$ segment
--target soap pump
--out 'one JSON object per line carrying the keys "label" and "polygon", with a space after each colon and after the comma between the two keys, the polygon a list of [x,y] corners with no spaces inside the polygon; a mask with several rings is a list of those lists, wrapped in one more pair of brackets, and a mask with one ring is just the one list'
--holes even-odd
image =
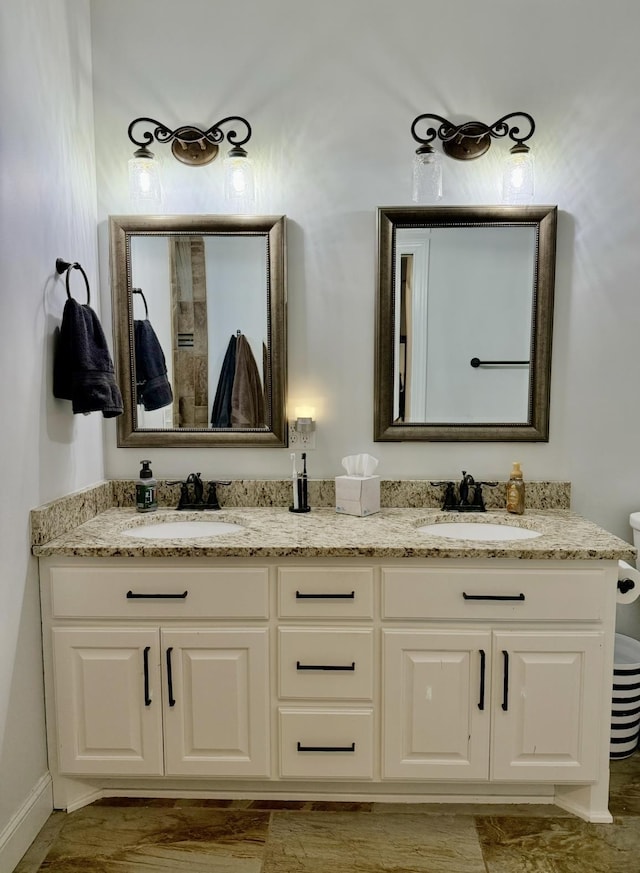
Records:
{"label": "soap pump", "polygon": [[150,512],[158,509],[156,488],[157,484],[156,480],[153,476],[149,460],[142,460],[138,483],[136,485],[136,508],[138,512]]}
{"label": "soap pump", "polygon": [[520,515],[524,513],[525,499],[525,487],[520,462],[513,462],[513,465],[506,491],[506,508],[508,512]]}

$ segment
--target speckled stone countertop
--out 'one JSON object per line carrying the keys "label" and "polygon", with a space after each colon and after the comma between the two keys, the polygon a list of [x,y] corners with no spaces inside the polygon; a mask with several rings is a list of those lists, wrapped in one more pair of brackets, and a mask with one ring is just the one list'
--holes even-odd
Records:
{"label": "speckled stone countertop", "polygon": [[[315,508],[306,515],[291,514],[286,507],[235,507],[215,512],[182,512],[161,508],[156,512],[142,515],[130,508],[111,508],[47,542],[33,545],[33,554],[40,556],[112,557],[284,557],[483,558],[623,560],[633,562],[637,553],[632,546],[589,521],[566,510],[531,510],[520,516],[509,515],[504,509],[475,514],[444,513],[434,508],[384,508],[376,514],[363,518],[339,514],[332,508]],[[436,522],[470,522],[479,524],[500,523],[535,530],[542,535],[534,539],[480,542],[469,540],[454,540],[418,532],[417,527]],[[123,534],[129,528],[174,521],[212,521],[237,523],[243,527],[240,531],[224,535],[183,539],[143,539]]]}

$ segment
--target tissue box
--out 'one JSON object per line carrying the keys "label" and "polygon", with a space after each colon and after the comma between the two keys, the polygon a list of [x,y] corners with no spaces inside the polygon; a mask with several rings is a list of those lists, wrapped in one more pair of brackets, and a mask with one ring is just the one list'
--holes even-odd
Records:
{"label": "tissue box", "polygon": [[343,475],[335,478],[336,512],[358,516],[367,516],[378,511],[380,507],[380,476],[355,476]]}

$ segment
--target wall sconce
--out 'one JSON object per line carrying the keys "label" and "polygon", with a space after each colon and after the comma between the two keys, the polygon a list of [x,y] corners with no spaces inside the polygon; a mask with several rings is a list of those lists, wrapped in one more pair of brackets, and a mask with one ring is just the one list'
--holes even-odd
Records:
{"label": "wall sconce", "polygon": [[311,407],[295,407],[295,413],[296,417],[293,423],[289,424],[289,441],[290,445],[299,445],[305,448],[315,448],[315,439],[316,423],[314,419],[315,409]]}
{"label": "wall sconce", "polygon": [[[130,123],[128,130],[129,139],[138,147],[129,162],[129,183],[131,200],[141,207],[156,207],[162,202],[162,188],[158,163],[149,147],[155,141],[162,144],[170,142],[172,155],[182,163],[192,166],[202,166],[211,163],[217,156],[220,144],[226,139],[231,148],[224,160],[224,192],[226,201],[233,212],[250,212],[254,210],[255,190],[253,167],[243,146],[249,141],[252,132],[250,124],[243,117],[229,116],[219,121],[204,131],[195,126],[187,125],[172,130],[156,120],[141,116]],[[239,123],[244,129],[239,133],[233,128],[224,133],[222,127],[231,124]],[[137,126],[153,128],[144,130],[135,135],[134,130]]]}
{"label": "wall sconce", "polygon": [[[533,156],[525,143],[534,134],[535,122],[530,114],[523,112],[515,112],[504,116],[489,126],[475,120],[456,125],[436,114],[422,114],[415,118],[411,126],[412,137],[421,145],[416,151],[413,163],[413,201],[417,203],[434,202],[442,197],[442,157],[431,145],[437,139],[441,141],[444,153],[457,160],[474,160],[487,152],[493,138],[502,138],[506,136],[514,143],[505,160],[502,183],[502,198],[504,203],[521,204],[532,201],[534,190]],[[428,126],[423,137],[417,134],[418,126],[431,121],[439,122],[439,127]],[[512,122],[521,118],[525,122],[524,133]]]}

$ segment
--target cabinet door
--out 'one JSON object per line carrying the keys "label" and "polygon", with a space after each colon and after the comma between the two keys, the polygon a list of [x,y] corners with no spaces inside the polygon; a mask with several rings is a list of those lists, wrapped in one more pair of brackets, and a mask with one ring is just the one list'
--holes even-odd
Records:
{"label": "cabinet door", "polygon": [[269,776],[269,689],[268,628],[255,629],[191,630],[163,630],[161,634],[166,695],[164,704],[165,744],[165,771],[167,775]]}
{"label": "cabinet door", "polygon": [[388,630],[383,632],[384,652],[384,683],[383,774],[385,778],[463,780],[488,779],[490,659],[490,636],[489,632],[423,631]]}
{"label": "cabinet door", "polygon": [[59,763],[59,769],[62,774],[149,775],[162,775],[162,718],[158,636],[157,630],[141,629],[83,629],[55,628],[52,632]]}
{"label": "cabinet door", "polygon": [[503,781],[591,782],[597,778],[598,754],[603,717],[609,713],[603,711],[601,697],[603,678],[603,633],[540,632],[506,632],[494,634],[494,718],[491,779]]}

